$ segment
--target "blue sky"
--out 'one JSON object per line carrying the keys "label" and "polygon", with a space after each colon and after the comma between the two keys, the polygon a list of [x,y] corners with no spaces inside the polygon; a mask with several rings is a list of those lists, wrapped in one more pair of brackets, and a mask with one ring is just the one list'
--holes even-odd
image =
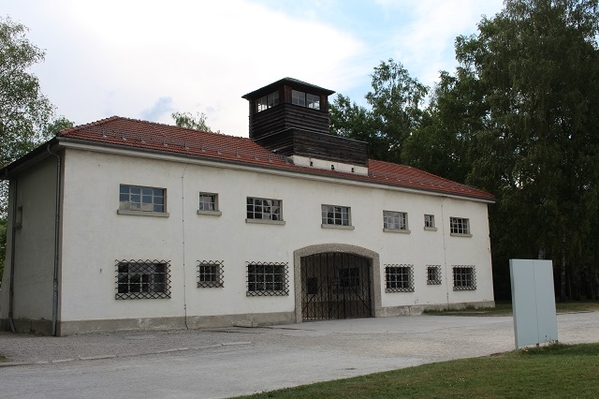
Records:
{"label": "blue sky", "polygon": [[63,115],[77,124],[87,123],[115,115],[172,124],[171,112],[204,112],[212,128],[233,136],[248,136],[248,106],[242,95],[284,77],[294,77],[341,93],[364,105],[363,97],[370,90],[370,74],[380,62],[391,58],[405,66],[411,75],[431,88],[442,70],[452,71],[456,65],[453,46],[456,36],[474,34],[483,14],[490,18],[503,8],[503,0],[385,0],[369,1],[335,0],[222,0],[218,1],[198,0],[0,0],[0,15],[22,23],[29,28],[28,39],[47,52],[45,61],[32,69],[41,81],[43,92],[57,108],[57,115]]}

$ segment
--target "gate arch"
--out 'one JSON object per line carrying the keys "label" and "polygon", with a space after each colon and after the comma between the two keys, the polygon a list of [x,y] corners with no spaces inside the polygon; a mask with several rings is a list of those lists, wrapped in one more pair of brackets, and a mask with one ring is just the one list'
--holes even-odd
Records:
{"label": "gate arch", "polygon": [[[368,265],[368,287],[366,287],[370,293],[370,314],[367,316],[380,316],[381,302],[380,262],[378,253],[362,247],[345,244],[319,244],[302,248],[294,251],[294,282],[295,304],[295,316],[297,324],[304,321],[303,313],[302,286],[302,258],[306,262],[336,262],[356,262],[356,267],[364,269],[361,260],[365,261]],[[331,317],[334,318],[346,318],[344,317]],[[360,317],[358,314],[353,317]],[[347,289],[352,290],[348,286]]]}

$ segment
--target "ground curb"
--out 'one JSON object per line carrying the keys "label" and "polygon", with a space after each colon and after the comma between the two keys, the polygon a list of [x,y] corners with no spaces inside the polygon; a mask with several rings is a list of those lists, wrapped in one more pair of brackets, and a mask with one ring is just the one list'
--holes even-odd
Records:
{"label": "ground curb", "polygon": [[198,347],[188,347],[168,349],[150,352],[123,354],[115,354],[92,356],[79,356],[75,358],[68,358],[49,360],[14,362],[0,362],[0,368],[5,367],[10,367],[34,365],[43,365],[67,363],[77,361],[88,361],[121,358],[143,356],[187,351],[192,350],[196,351],[209,349],[248,345],[252,345],[254,343],[247,341],[249,342],[227,342],[204,346]]}

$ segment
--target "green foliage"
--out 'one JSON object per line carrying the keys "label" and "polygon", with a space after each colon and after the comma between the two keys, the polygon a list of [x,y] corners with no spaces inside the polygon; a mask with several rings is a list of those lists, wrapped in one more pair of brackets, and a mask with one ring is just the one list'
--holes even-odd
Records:
{"label": "green foliage", "polygon": [[347,97],[339,94],[330,106],[331,124],[331,133],[337,135],[369,142],[369,154],[371,158],[393,162],[401,162],[402,147],[405,140],[410,136],[411,132],[419,127],[422,120],[423,114],[421,107],[428,91],[426,87],[410,76],[402,64],[389,59],[388,62],[382,62],[375,68],[371,78],[372,91],[368,92],[365,97],[370,106],[371,110],[358,106]]}
{"label": "green foliage", "polygon": [[467,131],[469,135],[468,156],[471,168],[468,174],[468,182],[495,193],[500,202],[490,215],[495,251],[506,257],[552,257],[557,267],[564,271],[560,278],[565,279],[565,271],[575,272],[593,264],[585,246],[598,216],[599,146],[599,109],[595,105],[599,100],[599,54],[597,50],[598,18],[596,1],[570,0],[508,0],[503,11],[492,19],[482,19],[478,35],[458,38],[456,42],[456,55],[460,65],[455,86],[441,97],[454,98],[459,91],[471,94],[463,99],[464,114],[476,118],[468,122]]}
{"label": "green foliage", "polygon": [[32,65],[44,60],[44,52],[24,38],[27,29],[24,25],[14,22],[9,18],[4,19],[0,18],[0,167],[7,164],[28,152],[47,137],[44,128],[53,115],[54,109],[50,102],[40,91],[40,85],[37,77],[27,71]]}
{"label": "green foliage", "polygon": [[175,112],[171,114],[175,122],[176,126],[192,129],[208,132],[212,132],[211,128],[206,124],[207,116],[203,113],[198,112],[195,116],[189,112]]}
{"label": "green foliage", "polygon": [[432,364],[341,380],[320,383],[247,396],[251,398],[401,398],[559,398],[565,397],[595,398],[599,388],[597,355],[599,354],[599,344],[589,344],[568,346],[559,344],[532,350],[513,352],[481,358],[465,359]]}

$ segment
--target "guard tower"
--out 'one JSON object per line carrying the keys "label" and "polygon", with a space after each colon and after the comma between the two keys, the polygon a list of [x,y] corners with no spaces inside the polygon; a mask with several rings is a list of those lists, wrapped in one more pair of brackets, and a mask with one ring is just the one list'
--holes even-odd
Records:
{"label": "guard tower", "polygon": [[367,143],[340,137],[329,134],[329,125],[328,96],[335,92],[330,90],[295,79],[287,77],[242,96],[249,101],[249,136],[256,143],[278,154],[288,156],[298,165],[358,174],[368,174]]}

